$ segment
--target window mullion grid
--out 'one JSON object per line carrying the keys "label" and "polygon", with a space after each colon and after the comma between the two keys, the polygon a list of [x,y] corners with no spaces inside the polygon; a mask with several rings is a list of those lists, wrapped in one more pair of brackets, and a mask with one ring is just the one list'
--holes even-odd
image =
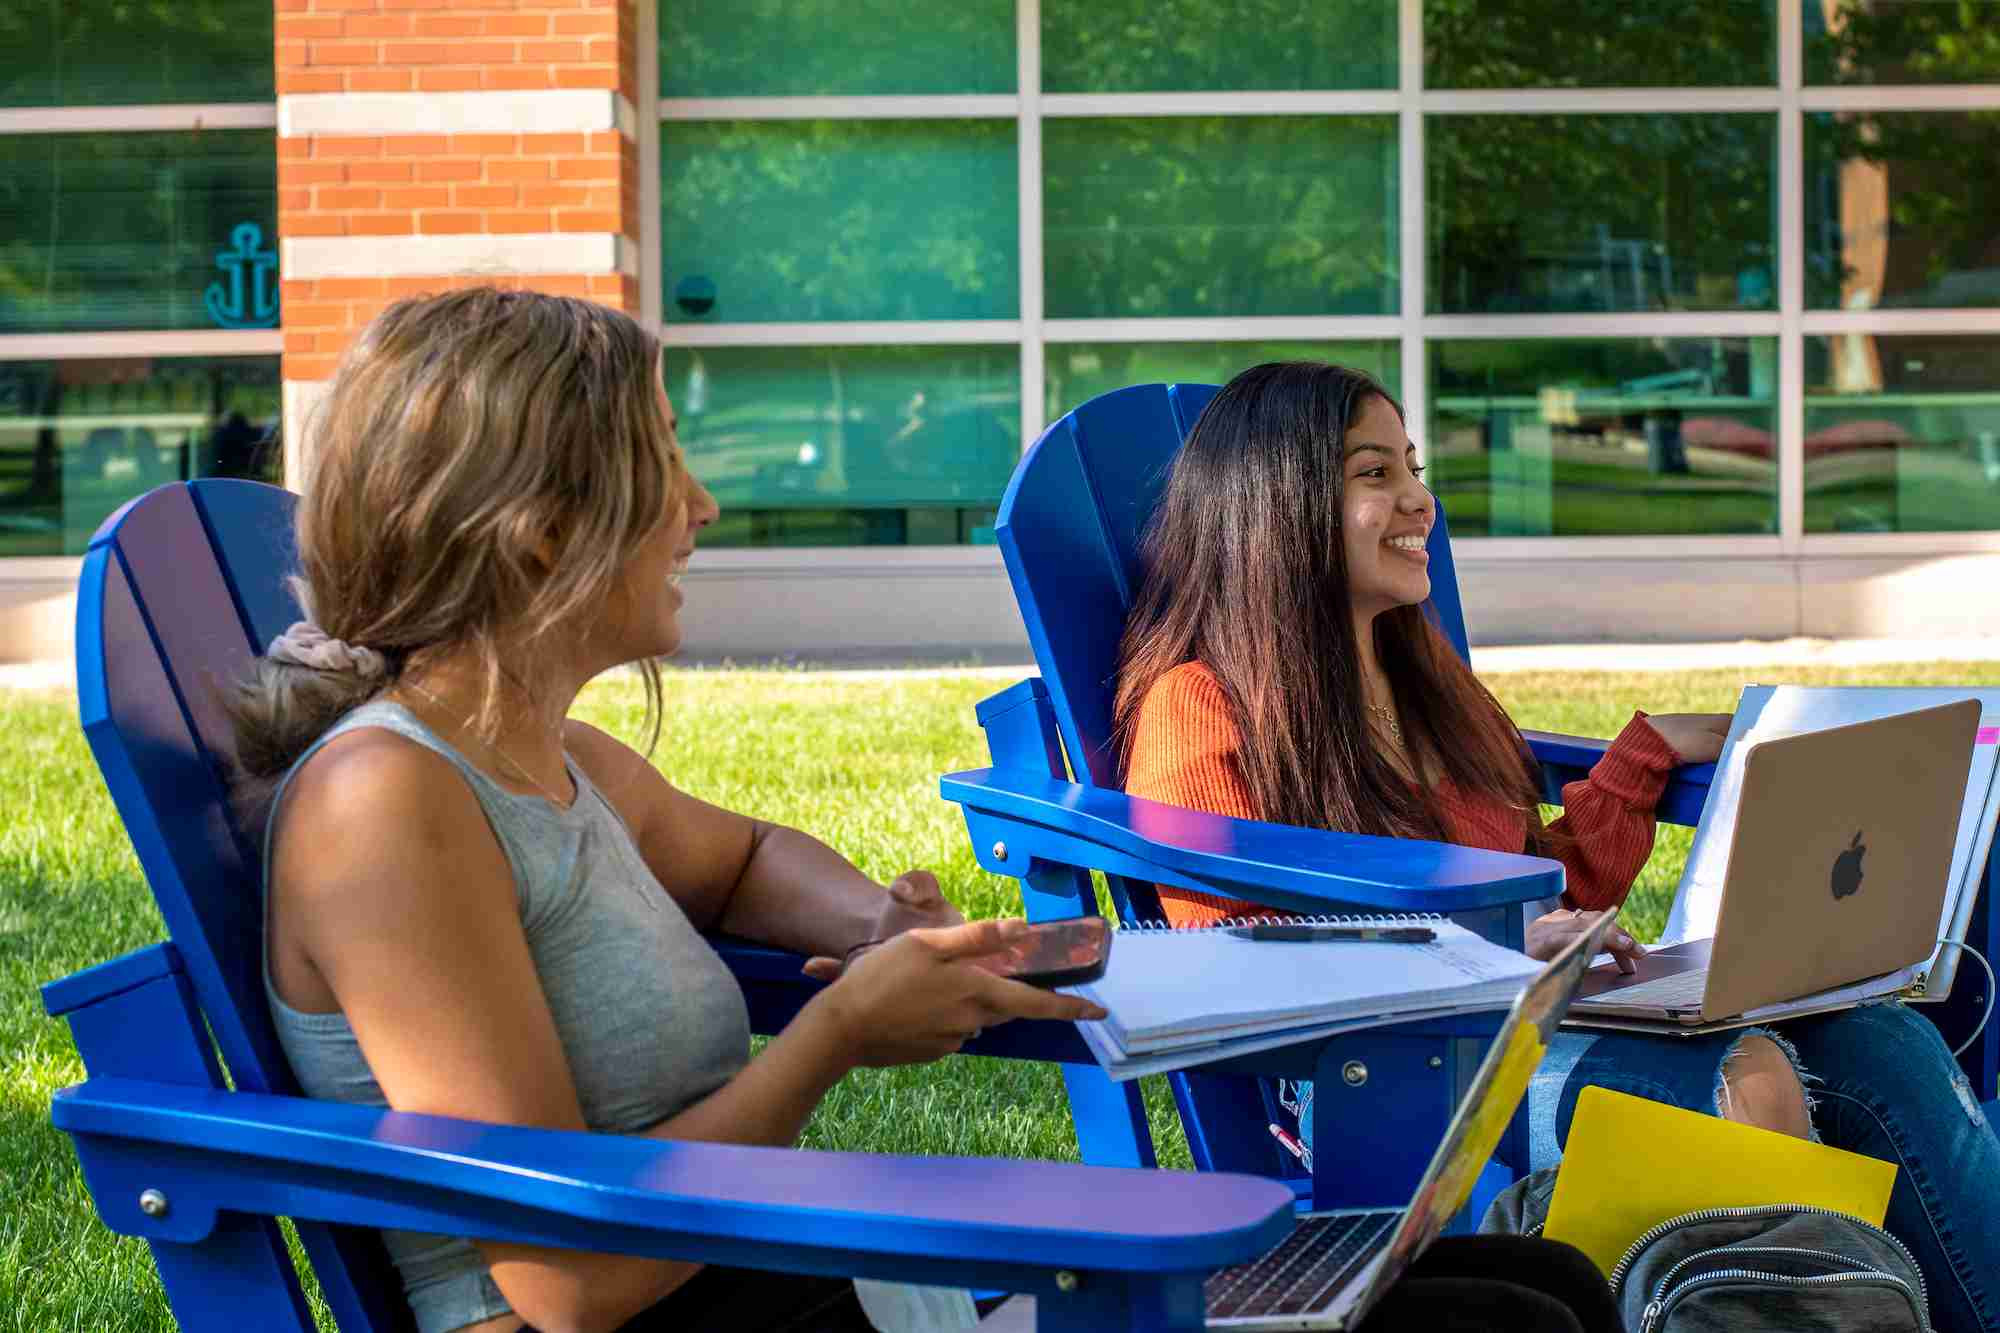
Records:
{"label": "window mullion grid", "polygon": [[1019,312],[1020,408],[1023,450],[1041,434],[1045,424],[1045,368],[1042,119],[1041,104],[1040,0],[1016,0],[1018,117],[1017,124],[1017,164]]}
{"label": "window mullion grid", "polygon": [[1423,0],[1398,0],[1398,266],[1400,277],[1399,330],[1399,378],[1407,431],[1413,434],[1421,459],[1429,458],[1428,360],[1423,321],[1427,299],[1426,171],[1423,100]]}
{"label": "window mullion grid", "polygon": [[182,330],[119,330],[0,335],[0,362],[31,360],[70,360],[158,356],[238,356],[277,355],[282,351],[283,333],[281,329],[190,329]]}
{"label": "window mullion grid", "polygon": [[1803,359],[1804,255],[1803,195],[1804,191],[1802,85],[1803,63],[1802,0],[1777,0],[1779,94],[1778,155],[1776,191],[1779,313],[1777,445],[1779,533],[1781,549],[1789,556],[1800,552],[1804,528],[1804,363]]}
{"label": "window mullion grid", "polygon": [[277,129],[278,115],[276,102],[248,103],[131,105],[121,106],[0,108],[0,134],[174,131],[208,129]]}
{"label": "window mullion grid", "polygon": [[638,7],[638,98],[636,133],[640,176],[639,260],[640,316],[644,325],[658,333],[664,326],[664,259],[663,246],[661,157],[664,122],[658,110],[660,102],[659,40],[658,35],[659,5],[642,0]]}
{"label": "window mullion grid", "polygon": [[[1737,336],[1778,337],[1779,542],[1792,555],[1803,541],[1803,339],[1853,315],[1803,310],[1803,113],[1818,110],[1942,110],[1990,107],[2000,101],[2000,85],[1937,87],[1803,87],[1802,0],[1778,0],[1778,87],[1428,91],[1423,87],[1422,0],[1398,0],[1398,87],[1391,96],[1398,123],[1399,348],[1402,397],[1420,434],[1428,434],[1427,338]],[[1777,257],[1779,308],[1776,316],[1751,312],[1473,317],[1427,314],[1425,116],[1432,114],[1685,114],[1763,111],[1778,115]],[[809,98],[658,99],[656,121],[717,119],[1017,118],[1019,321],[921,322],[889,328],[834,324],[811,326],[816,342],[845,344],[890,335],[899,343],[933,346],[1018,336],[1024,443],[1044,428],[1046,345],[1077,341],[1237,341],[1271,336],[1380,337],[1381,320],[1338,316],[1291,320],[1282,336],[1255,321],[1190,319],[1046,321],[1042,212],[1042,117],[1050,109],[1064,115],[1164,115],[1381,114],[1383,94],[1066,94],[1043,99],[1040,89],[1040,0],[1016,0],[1018,95]],[[668,327],[669,340],[696,344],[806,345],[807,325]],[[1869,312],[1888,331],[1973,332],[1991,326],[1991,311]]]}

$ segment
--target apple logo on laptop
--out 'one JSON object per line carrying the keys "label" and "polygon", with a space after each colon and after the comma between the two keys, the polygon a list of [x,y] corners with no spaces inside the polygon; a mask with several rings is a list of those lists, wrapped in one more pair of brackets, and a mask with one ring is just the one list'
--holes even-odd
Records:
{"label": "apple logo on laptop", "polygon": [[1863,880],[1862,859],[1866,851],[1861,831],[1857,830],[1849,847],[1839,855],[1833,865],[1830,878],[1832,896],[1837,900],[1857,893]]}

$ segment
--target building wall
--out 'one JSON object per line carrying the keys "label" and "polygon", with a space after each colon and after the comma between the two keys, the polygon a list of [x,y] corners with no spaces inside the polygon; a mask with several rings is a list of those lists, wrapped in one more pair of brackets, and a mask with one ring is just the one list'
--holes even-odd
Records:
{"label": "building wall", "polygon": [[284,374],[290,401],[288,475],[300,482],[310,472],[309,410],[355,333],[394,299],[487,282],[591,299],[638,314],[639,172],[637,143],[638,35],[634,0],[535,0],[531,3],[428,5],[405,0],[279,0],[274,29],[278,100],[278,210],[284,318]]}

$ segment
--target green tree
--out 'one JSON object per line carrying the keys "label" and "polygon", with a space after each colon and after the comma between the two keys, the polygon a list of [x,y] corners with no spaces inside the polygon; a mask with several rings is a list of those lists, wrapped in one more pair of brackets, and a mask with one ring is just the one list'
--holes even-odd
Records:
{"label": "green tree", "polygon": [[65,106],[111,104],[269,102],[275,95],[273,59],[273,8],[271,0],[0,0],[0,106]]}
{"label": "green tree", "polygon": [[1620,0],[1614,4],[1578,4],[1568,0],[1424,0],[1425,86],[1453,89],[1652,86],[1744,86],[1775,83],[1775,0],[1710,0],[1696,5],[1685,0]]}

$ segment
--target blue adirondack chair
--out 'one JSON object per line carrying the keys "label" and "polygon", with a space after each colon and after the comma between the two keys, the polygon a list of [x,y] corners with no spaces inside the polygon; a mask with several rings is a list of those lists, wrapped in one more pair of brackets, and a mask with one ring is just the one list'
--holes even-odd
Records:
{"label": "blue adirondack chair", "polygon": [[[1024,455],[1003,497],[995,529],[1040,674],[980,703],[976,714],[987,736],[992,768],[944,777],[942,794],[962,805],[976,854],[985,869],[1019,879],[1028,916],[1044,920],[1099,910],[1089,872],[1103,873],[1115,910],[1128,921],[1160,917],[1154,883],[1175,883],[1298,911],[1442,911],[1498,941],[1520,947],[1523,903],[1555,893],[1560,867],[1530,858],[1265,825],[1198,814],[1120,795],[1111,715],[1118,641],[1141,574],[1137,547],[1180,445],[1217,387],[1155,384],[1130,387],[1091,400],[1054,423]],[[1172,1079],[1176,1101],[1198,1167],[1278,1175],[1319,1205],[1403,1202],[1442,1131],[1482,1041],[1478,1024],[1401,1026]],[[1136,1096],[1092,1068],[1064,1070],[1085,1161],[1148,1164],[1153,1149]],[[1264,1131],[1273,1099],[1263,1077],[1316,1077],[1315,1138],[1323,1146],[1310,1181]],[[1463,656],[1467,641],[1443,507],[1428,542],[1432,617]],[[1608,742],[1530,731],[1548,801],[1589,771]],[[1659,808],[1663,821],[1697,823],[1714,766],[1676,769]],[[1936,1014],[1947,1033],[1970,1031],[1984,1002],[1983,987],[1967,986]],[[1999,1035],[1990,1028],[1965,1059],[1985,1097],[1993,1093]],[[1474,1196],[1471,1213],[1525,1161],[1517,1131]],[[1995,853],[1972,938],[2000,946],[1986,903],[2000,884],[2000,852]]]}
{"label": "blue adirondack chair", "polygon": [[[516,1128],[301,1099],[270,1025],[261,984],[261,897],[256,842],[231,818],[222,777],[231,744],[218,693],[297,612],[281,581],[293,564],[290,495],[252,482],[206,481],[160,487],[111,516],[90,545],[79,592],[78,683],[83,725],[172,938],[45,986],[46,1009],[68,1019],[89,1078],[55,1095],[51,1117],[72,1139],[100,1217],[114,1231],[148,1240],[180,1326],[189,1330],[313,1329],[276,1217],[293,1217],[321,1289],[346,1333],[406,1331],[412,1320],[375,1231],[385,1227],[757,1267],[1035,1292],[1042,1329],[1200,1328],[1202,1277],[1264,1251],[1291,1227],[1293,1193],[1268,1179],[1202,1178],[1064,1164],[807,1152]],[[739,943],[725,946],[760,1032],[775,1031],[813,992],[796,956]],[[994,1029],[974,1048],[986,1054],[1087,1063],[1089,1056],[1071,1025],[1016,1023]]]}

